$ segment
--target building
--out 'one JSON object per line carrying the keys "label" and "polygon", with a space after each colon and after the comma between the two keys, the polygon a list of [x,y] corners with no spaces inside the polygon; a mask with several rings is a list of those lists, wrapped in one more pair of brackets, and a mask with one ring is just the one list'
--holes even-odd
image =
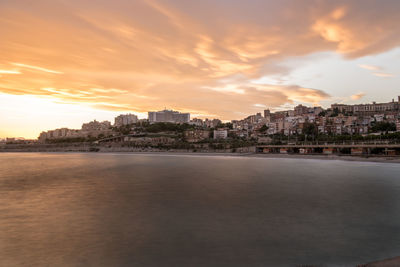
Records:
{"label": "building", "polygon": [[138,117],[136,115],[132,114],[124,114],[126,115],[121,114],[115,118],[114,126],[119,127],[126,125],[133,124],[137,122],[138,121]]}
{"label": "building", "polygon": [[258,114],[249,116],[245,119],[248,123],[253,124],[263,123],[265,122],[265,118],[260,114],[262,113],[256,113]]}
{"label": "building", "polygon": [[203,120],[201,119],[195,118],[191,120],[190,123],[192,125],[199,126],[197,127],[202,127],[203,125]]}
{"label": "building", "polygon": [[81,130],[80,131],[80,135],[84,137],[98,137],[102,135],[104,136],[108,136],[113,134],[112,128],[111,127],[111,123],[108,121],[99,122],[95,120],[88,123],[84,123]]}
{"label": "building", "polygon": [[271,113],[270,120],[271,122],[275,122],[276,121],[285,119],[288,115],[289,117],[289,111],[280,111],[276,112],[272,114]]}
{"label": "building", "polygon": [[317,116],[322,112],[323,112],[323,108],[321,107],[312,107],[310,108],[309,109],[309,113],[312,113]]}
{"label": "building", "polygon": [[214,130],[213,134],[213,138],[216,139],[226,139],[228,136],[228,131],[225,129],[216,129],[218,130]]}
{"label": "building", "polygon": [[208,119],[206,118],[204,122],[204,125],[209,128],[214,128],[218,126],[218,125],[222,123],[222,121],[218,119]]}
{"label": "building", "polygon": [[269,109],[265,110],[264,111],[264,118],[266,123],[272,122],[271,121],[271,113]]}
{"label": "building", "polygon": [[107,130],[111,128],[111,123],[108,121],[99,122],[95,120],[88,123],[84,123],[82,126],[82,130],[85,131],[103,131]]}
{"label": "building", "polygon": [[148,118],[150,123],[160,122],[181,123],[189,123],[190,121],[190,113],[181,113],[177,111],[169,110],[164,110],[160,111],[152,112],[153,111],[148,112]]}
{"label": "building", "polygon": [[62,128],[41,132],[38,138],[39,142],[44,142],[47,140],[57,139],[72,138],[77,138],[84,137],[82,138],[91,137],[97,137],[101,135],[112,135],[111,123],[108,121],[99,122],[95,120],[88,123],[84,123],[81,130],[74,129]]}
{"label": "building", "polygon": [[374,102],[371,104],[357,104],[353,105],[337,104],[332,104],[331,107],[332,110],[337,110],[341,113],[351,113],[359,115],[372,115],[378,112],[379,113],[384,113],[390,111],[399,111],[400,109],[400,96],[398,96],[398,101],[394,101],[392,98],[392,102],[384,103],[378,103]]}
{"label": "building", "polygon": [[184,131],[184,136],[186,141],[189,142],[198,142],[209,138],[210,136],[210,131],[208,130],[195,129],[193,130],[188,130]]}
{"label": "building", "polygon": [[61,129],[58,129],[46,131],[41,132],[38,138],[39,141],[42,142],[46,141],[47,139],[51,139],[70,138],[83,137],[82,133],[80,130],[64,128],[59,128]]}
{"label": "building", "polygon": [[305,115],[303,114],[308,114],[308,112],[309,108],[300,104],[301,105],[296,106],[294,109],[294,115],[296,116]]}

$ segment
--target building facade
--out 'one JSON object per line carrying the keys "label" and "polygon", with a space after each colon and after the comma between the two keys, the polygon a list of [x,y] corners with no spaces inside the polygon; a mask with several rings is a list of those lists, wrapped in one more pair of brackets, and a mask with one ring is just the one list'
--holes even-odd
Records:
{"label": "building facade", "polygon": [[332,104],[331,107],[332,110],[337,110],[342,113],[351,113],[359,115],[363,115],[379,113],[384,113],[390,111],[399,111],[400,109],[400,96],[398,96],[398,100],[396,102],[393,98],[392,102],[384,103],[378,103],[374,102],[369,104],[357,104],[353,105],[337,104]]}
{"label": "building facade", "polygon": [[213,139],[227,139],[228,135],[228,131],[225,129],[218,129],[213,131]]}
{"label": "building facade", "polygon": [[117,127],[119,127],[135,123],[138,121],[138,117],[136,115],[132,114],[126,114],[124,115],[122,114],[116,117],[115,118],[114,126]]}
{"label": "building facade", "polygon": [[305,115],[303,114],[308,114],[308,109],[310,109],[306,106],[304,106],[300,104],[301,105],[296,106],[294,109],[294,115],[296,116]]}
{"label": "building facade", "polygon": [[181,123],[189,123],[190,121],[190,113],[181,113],[177,111],[169,110],[164,110],[160,111],[152,112],[153,111],[148,112],[148,119],[150,123],[160,122]]}
{"label": "building facade", "polygon": [[186,130],[184,133],[185,140],[188,142],[198,142],[209,138],[210,134],[210,132],[209,130],[195,129],[193,130]]}
{"label": "building facade", "polygon": [[107,130],[111,128],[111,123],[108,121],[98,122],[100,121],[95,120],[90,122],[82,124],[82,130],[85,131],[102,131]]}

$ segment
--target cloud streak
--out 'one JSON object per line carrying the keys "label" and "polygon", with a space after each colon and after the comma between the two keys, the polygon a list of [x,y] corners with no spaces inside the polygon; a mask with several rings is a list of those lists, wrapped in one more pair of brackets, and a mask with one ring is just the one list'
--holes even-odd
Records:
{"label": "cloud streak", "polygon": [[62,72],[57,71],[48,69],[41,67],[35,66],[19,63],[12,63],[12,65],[16,66],[30,69],[37,70],[49,73],[58,74],[62,74]]}
{"label": "cloud streak", "polygon": [[367,94],[363,93],[357,93],[359,94],[355,94],[351,96],[351,99],[354,100],[358,100],[362,98]]}
{"label": "cloud streak", "polygon": [[0,70],[0,74],[20,74],[22,73],[16,70]]}
{"label": "cloud streak", "polygon": [[378,72],[374,72],[373,75],[378,77],[389,78],[397,76],[395,75],[390,73]]}
{"label": "cloud streak", "polygon": [[372,75],[377,77],[386,78],[391,78],[396,76],[396,75],[389,73],[384,72],[383,68],[376,66],[364,64],[361,64],[358,66],[364,69],[370,70]]}
{"label": "cloud streak", "polygon": [[380,67],[371,65],[363,64],[359,64],[359,68],[360,66],[361,68],[373,71],[380,71],[381,69]]}

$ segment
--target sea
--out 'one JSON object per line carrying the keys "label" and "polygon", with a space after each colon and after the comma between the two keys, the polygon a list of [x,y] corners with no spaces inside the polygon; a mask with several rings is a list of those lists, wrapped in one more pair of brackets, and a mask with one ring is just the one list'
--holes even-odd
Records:
{"label": "sea", "polygon": [[400,256],[400,164],[331,160],[250,157],[242,156],[153,153],[0,153],[0,266],[350,266]]}

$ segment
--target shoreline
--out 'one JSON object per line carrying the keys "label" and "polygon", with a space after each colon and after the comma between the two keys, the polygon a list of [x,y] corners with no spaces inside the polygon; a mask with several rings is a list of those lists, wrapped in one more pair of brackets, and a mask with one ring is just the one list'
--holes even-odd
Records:
{"label": "shoreline", "polygon": [[[130,154],[138,154],[158,155],[163,154],[167,155],[190,156],[219,156],[253,158],[260,158],[283,159],[293,159],[316,160],[335,160],[348,161],[365,162],[396,163],[400,163],[400,157],[366,157],[343,155],[317,155],[283,154],[272,154],[250,153],[238,153],[216,152],[170,152],[167,151],[163,152],[117,152],[115,153]],[[104,153],[110,153],[109,151]]]}
{"label": "shoreline", "polygon": [[308,159],[331,160],[351,161],[362,162],[371,162],[392,163],[400,163],[400,157],[389,157],[369,156],[365,157],[346,155],[313,155],[307,154],[309,155],[291,154],[254,154],[255,157],[268,158],[281,158],[304,159]]}
{"label": "shoreline", "polygon": [[241,153],[235,152],[206,152],[174,151],[100,151],[96,152],[84,151],[17,151],[0,151],[0,153],[44,153],[53,154],[72,153],[105,154],[124,154],[147,155],[165,155],[188,156],[211,156],[257,158],[286,159],[320,160],[338,160],[345,161],[366,162],[389,163],[400,163],[400,156],[395,157],[385,156],[369,156],[361,157],[363,156],[340,155],[323,155],[309,154],[305,155],[299,154],[266,154],[251,152],[245,152]]}

